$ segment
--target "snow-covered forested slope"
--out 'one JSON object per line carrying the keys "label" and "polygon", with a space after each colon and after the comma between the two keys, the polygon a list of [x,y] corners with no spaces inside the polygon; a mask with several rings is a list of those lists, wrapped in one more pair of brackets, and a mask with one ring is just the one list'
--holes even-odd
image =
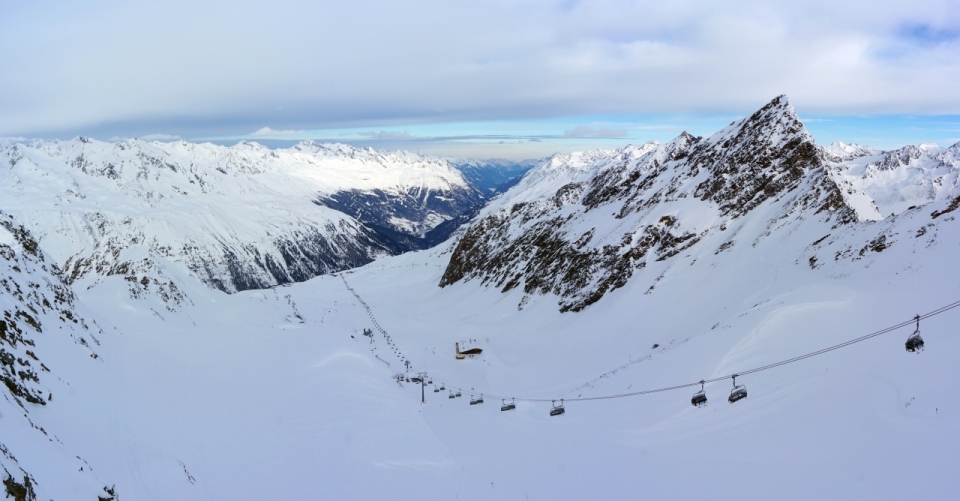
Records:
{"label": "snow-covered forested slope", "polygon": [[248,142],[227,148],[210,144],[144,142],[137,140],[109,143],[80,138],[70,141],[11,143],[0,146],[0,198],[4,208],[32,230],[50,256],[65,269],[68,282],[85,279],[87,285],[111,274],[142,278],[146,273],[168,285],[170,272],[157,263],[165,260],[179,265],[210,286],[229,292],[291,282],[368,263],[375,258],[408,250],[385,232],[372,227],[373,223],[415,237],[483,201],[483,196],[446,162],[404,152],[386,153],[340,145],[322,145],[307,141],[288,149],[273,150]]}
{"label": "snow-covered forested slope", "polygon": [[[28,407],[30,419],[57,440],[46,446],[26,432],[9,388],[0,420],[0,439],[17,459],[2,462],[18,483],[26,471],[41,499],[93,499],[92,494],[139,500],[370,499],[952,499],[960,484],[954,470],[960,459],[960,387],[956,387],[959,307],[925,319],[920,324],[927,350],[915,355],[904,350],[912,325],[821,355],[736,378],[748,389],[748,398],[729,404],[730,378],[706,384],[707,406],[690,405],[696,387],[618,398],[603,398],[727,377],[848,341],[960,300],[960,207],[950,150],[923,146],[919,156],[882,172],[901,172],[888,178],[863,175],[894,155],[847,145],[816,146],[782,97],[710,138],[680,137],[670,143],[564,155],[543,162],[445,244],[429,250],[387,256],[353,270],[277,287],[228,294],[203,284],[161,257],[155,258],[162,276],[149,270],[74,281],[74,317],[84,317],[100,344],[78,345],[69,333],[89,340],[79,323],[64,337],[47,325],[70,325],[41,310],[42,332],[29,331],[38,360],[51,368],[23,386],[54,399]],[[18,283],[58,281],[58,272],[9,261]],[[22,260],[22,242],[54,242],[0,234]],[[394,375],[429,374],[426,388]],[[24,308],[8,291],[0,290],[5,309]],[[503,411],[493,395],[516,398],[516,409]],[[550,417],[551,400],[565,399],[565,414]],[[75,455],[83,458],[83,469],[60,475]],[[457,360],[457,344],[483,353]],[[936,188],[918,192],[906,188],[921,182]]]}

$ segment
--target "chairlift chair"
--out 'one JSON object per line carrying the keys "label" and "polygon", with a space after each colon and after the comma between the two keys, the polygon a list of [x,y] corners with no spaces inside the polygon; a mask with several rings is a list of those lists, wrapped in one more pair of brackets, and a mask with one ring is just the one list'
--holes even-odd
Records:
{"label": "chairlift chair", "polygon": [[916,329],[914,333],[909,336],[905,344],[906,350],[913,353],[918,353],[924,349],[924,341],[920,335],[919,326],[919,315],[915,315],[916,325]]}
{"label": "chairlift chair", "polygon": [[478,399],[477,398],[477,403],[480,404],[484,403],[483,397],[481,393]]}
{"label": "chairlift chair", "polygon": [[478,400],[472,395],[469,403],[470,405],[474,405],[478,404]]}
{"label": "chairlift chair", "polygon": [[736,379],[737,375],[733,375],[733,388],[729,396],[728,400],[731,404],[740,400],[747,397],[747,391],[744,385],[736,386]]}
{"label": "chairlift chair", "polygon": [[691,404],[698,407],[706,405],[707,399],[704,388],[704,381],[701,381],[701,390],[694,395],[691,399]]}
{"label": "chairlift chair", "polygon": [[439,393],[440,391],[440,389],[436,387],[435,387],[433,391],[436,393]]}
{"label": "chairlift chair", "polygon": [[443,384],[441,384],[439,388],[442,391],[446,390],[445,389],[445,385]]}
{"label": "chairlift chair", "polygon": [[452,391],[451,391],[448,398],[451,399],[457,398],[456,397]]}
{"label": "chairlift chair", "polygon": [[461,398],[461,392],[458,388],[458,390],[455,395],[455,396],[459,398],[460,396]]}
{"label": "chairlift chair", "polygon": [[565,409],[563,403],[563,399],[561,399],[561,403],[559,406],[555,405],[555,401],[551,401],[553,406],[549,414],[551,416],[557,416],[561,415],[565,413]]}
{"label": "chairlift chair", "polygon": [[514,400],[516,399],[512,399],[511,403],[506,403],[504,398],[502,401],[501,411],[506,411],[513,410],[515,409],[515,405]]}

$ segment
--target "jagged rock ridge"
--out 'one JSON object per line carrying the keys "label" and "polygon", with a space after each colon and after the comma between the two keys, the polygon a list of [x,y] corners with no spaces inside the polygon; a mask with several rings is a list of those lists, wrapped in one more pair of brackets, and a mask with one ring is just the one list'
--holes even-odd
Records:
{"label": "jagged rock ridge", "polygon": [[815,219],[828,227],[852,224],[875,212],[875,208],[860,202],[865,193],[851,186],[838,184],[829,155],[817,146],[784,96],[780,96],[747,118],[734,123],[708,138],[698,138],[685,133],[667,144],[652,143],[615,150],[553,157],[529,173],[519,185],[503,196],[501,202],[483,211],[457,242],[440,283],[442,287],[464,280],[477,279],[506,291],[520,287],[528,294],[556,294],[562,311],[578,311],[625,284],[639,270],[670,259],[708,240],[719,253],[737,244],[736,234],[747,225],[764,225],[757,238],[765,238],[781,228],[805,219]]}

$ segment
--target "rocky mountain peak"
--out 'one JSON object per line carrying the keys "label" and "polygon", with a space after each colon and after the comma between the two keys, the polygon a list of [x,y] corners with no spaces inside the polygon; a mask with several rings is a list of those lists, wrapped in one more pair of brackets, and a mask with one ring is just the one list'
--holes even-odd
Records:
{"label": "rocky mountain peak", "polygon": [[665,145],[653,142],[621,149],[555,156],[532,170],[516,188],[508,191],[460,236],[439,285],[443,287],[475,278],[506,291],[521,287],[525,294],[553,294],[559,298],[560,311],[578,311],[601,299],[606,293],[624,286],[633,275],[651,268],[662,270],[684,253],[722,252],[735,244],[738,229],[728,233],[729,228],[759,223],[764,229],[754,239],[755,243],[782,227],[821,213],[814,224],[835,225],[856,222],[858,215],[826,168],[821,150],[814,142],[785,96],[779,96],[750,116],[734,123],[706,139],[695,137],[685,132]]}
{"label": "rocky mountain peak", "polygon": [[695,173],[705,169],[710,175],[697,186],[695,196],[703,200],[717,202],[723,214],[742,215],[765,201],[798,187],[807,172],[818,174],[814,189],[827,192],[817,194],[816,199],[820,210],[835,210],[843,207],[843,199],[835,184],[823,172],[822,154],[785,96],[780,95],[746,119],[735,122],[700,144],[691,154],[689,161]]}

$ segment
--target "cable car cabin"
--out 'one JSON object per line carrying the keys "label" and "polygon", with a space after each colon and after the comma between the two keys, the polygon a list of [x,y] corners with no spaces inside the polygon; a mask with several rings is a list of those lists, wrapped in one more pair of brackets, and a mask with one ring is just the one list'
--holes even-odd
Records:
{"label": "cable car cabin", "polygon": [[516,409],[515,404],[513,401],[510,403],[505,403],[505,400],[502,400],[501,412],[502,411],[507,411]]}
{"label": "cable car cabin", "polygon": [[563,405],[563,400],[561,400],[561,404],[559,406],[555,405],[554,404],[552,408],[550,411],[549,415],[552,416],[557,416],[561,415],[565,413],[565,409]]}
{"label": "cable car cabin", "polygon": [[699,407],[707,404],[707,398],[703,389],[694,395],[691,399],[692,405]]}
{"label": "cable car cabin", "polygon": [[919,333],[919,330],[911,335],[908,339],[905,344],[906,350],[913,353],[918,353],[924,349],[924,342]]}
{"label": "cable car cabin", "polygon": [[747,397],[747,391],[744,385],[740,385],[735,387],[731,392],[728,399],[729,402],[732,403],[736,402],[742,399]]}

